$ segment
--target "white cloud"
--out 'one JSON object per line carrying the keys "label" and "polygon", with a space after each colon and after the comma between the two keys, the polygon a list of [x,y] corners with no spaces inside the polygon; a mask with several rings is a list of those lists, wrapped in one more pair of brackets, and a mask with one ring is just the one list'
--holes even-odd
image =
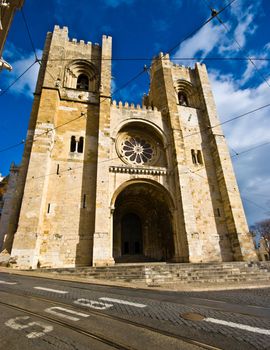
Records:
{"label": "white cloud", "polygon": [[[265,83],[261,83],[258,87],[242,89],[235,83],[232,75],[222,75],[217,71],[213,71],[209,74],[217,107],[221,120],[224,121],[232,117],[237,116],[251,110],[269,103],[269,88]],[[266,141],[270,139],[270,137],[266,131],[270,129],[270,117],[269,119],[270,108],[266,108],[243,118],[239,119],[233,123],[225,124],[224,127],[230,145],[240,151],[244,149]]]}
{"label": "white cloud", "polygon": [[[198,54],[201,56],[205,56],[209,53],[216,47],[220,40],[220,36],[222,35],[222,28],[219,26],[214,26],[213,22],[211,22],[205,26],[198,32],[194,36],[187,40],[182,43],[179,48],[176,52],[174,56],[175,57],[191,58],[196,56]],[[189,64],[186,62],[185,60],[185,64]]]}
{"label": "white cloud", "polygon": [[[27,54],[23,53],[20,49],[14,49],[14,51],[11,50],[12,46],[11,44],[7,50],[8,51],[4,51],[4,57],[12,57],[10,62],[13,68],[11,72],[5,74],[6,86],[8,86],[14,82],[31,64],[35,62],[35,57],[34,53]],[[10,89],[10,92],[16,94],[23,94],[27,97],[32,98],[35,87],[40,65],[37,63],[25,73]],[[37,54],[39,58],[42,57],[42,51],[37,49]],[[6,88],[1,86],[2,90]]]}
{"label": "white cloud", "polygon": [[[269,145],[233,158],[233,161],[236,174],[249,222],[252,223],[266,217],[270,210],[270,188],[269,184],[270,162],[268,162],[270,149]],[[258,87],[241,89],[234,80],[232,75],[222,75],[217,71],[213,71],[209,74],[220,120],[224,121],[269,103],[269,88],[265,83],[261,83]],[[238,152],[244,151],[250,148],[268,141],[270,141],[270,136],[268,130],[270,130],[270,106],[247,116],[222,126],[229,146]],[[260,208],[251,202],[259,203]]]}

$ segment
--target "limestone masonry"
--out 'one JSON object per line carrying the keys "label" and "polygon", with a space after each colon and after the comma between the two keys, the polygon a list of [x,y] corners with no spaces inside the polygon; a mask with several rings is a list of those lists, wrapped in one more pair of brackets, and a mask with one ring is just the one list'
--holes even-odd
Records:
{"label": "limestone masonry", "polygon": [[55,26],[53,33],[48,33],[46,41],[34,99],[22,163],[19,172],[15,174],[3,208],[0,232],[2,250],[7,249],[15,259],[17,268],[95,266],[126,262],[155,261],[182,262],[209,262],[258,260],[246,221],[228,149],[219,122],[205,65],[196,64],[194,69],[173,64],[167,55],[161,54],[152,61],[149,94],[144,96],[142,106],[119,102],[111,101],[111,67],[112,37],[102,36],[102,46],[68,38],[68,29]]}

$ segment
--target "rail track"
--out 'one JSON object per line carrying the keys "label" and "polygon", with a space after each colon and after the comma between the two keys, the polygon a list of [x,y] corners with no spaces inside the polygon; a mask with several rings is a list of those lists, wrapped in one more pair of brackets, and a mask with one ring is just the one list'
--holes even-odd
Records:
{"label": "rail track", "polygon": [[[29,310],[12,304],[1,300],[0,305],[22,312],[64,327],[95,340],[119,350],[141,350],[128,345],[117,342],[110,338],[96,332],[91,332],[80,326],[72,324],[51,315],[45,315],[39,312]],[[126,325],[129,325],[138,329],[146,330],[154,333],[160,335],[178,340],[185,343],[199,347],[203,349],[214,350],[221,350],[221,348],[216,347],[209,344],[204,343],[195,339],[179,335],[174,334],[164,330],[158,329],[154,327],[147,325],[141,324],[137,322],[129,320],[113,315],[108,315],[103,312],[91,309],[87,309],[87,314],[96,316],[102,318],[108,319],[114,321],[120,322]],[[58,306],[67,307],[71,310],[75,311],[82,310],[86,311],[84,307],[76,307],[76,308],[68,303],[64,303],[59,301],[50,299],[45,297],[35,296],[31,295],[31,299],[42,302],[51,303]],[[12,295],[16,295],[22,297],[27,297],[28,295],[16,291],[12,291]],[[10,294],[4,291],[0,291],[1,293]]]}

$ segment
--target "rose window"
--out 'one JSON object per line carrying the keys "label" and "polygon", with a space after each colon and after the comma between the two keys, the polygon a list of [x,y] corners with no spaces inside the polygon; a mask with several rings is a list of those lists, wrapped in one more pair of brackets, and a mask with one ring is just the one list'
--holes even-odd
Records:
{"label": "rose window", "polygon": [[152,161],[154,156],[154,149],[150,142],[144,138],[138,137],[129,137],[125,139],[124,139],[121,144],[121,151],[122,155],[129,163],[138,164],[143,164],[148,163]]}

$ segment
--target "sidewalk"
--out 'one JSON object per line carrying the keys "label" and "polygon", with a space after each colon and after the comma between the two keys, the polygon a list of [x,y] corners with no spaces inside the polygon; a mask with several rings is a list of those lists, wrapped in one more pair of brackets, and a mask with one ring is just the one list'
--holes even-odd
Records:
{"label": "sidewalk", "polygon": [[140,289],[150,290],[173,291],[185,292],[192,291],[211,291],[226,290],[247,289],[270,288],[270,281],[245,282],[225,283],[212,284],[208,283],[171,283],[164,283],[161,285],[148,285],[144,282],[125,282],[105,280],[86,277],[82,277],[70,275],[58,274],[51,272],[28,271],[22,270],[18,270],[10,268],[4,267],[0,267],[0,273],[6,273],[12,275],[18,275],[48,279],[58,280],[63,281],[67,281],[90,284],[97,285],[111,286],[115,286],[127,288]]}

